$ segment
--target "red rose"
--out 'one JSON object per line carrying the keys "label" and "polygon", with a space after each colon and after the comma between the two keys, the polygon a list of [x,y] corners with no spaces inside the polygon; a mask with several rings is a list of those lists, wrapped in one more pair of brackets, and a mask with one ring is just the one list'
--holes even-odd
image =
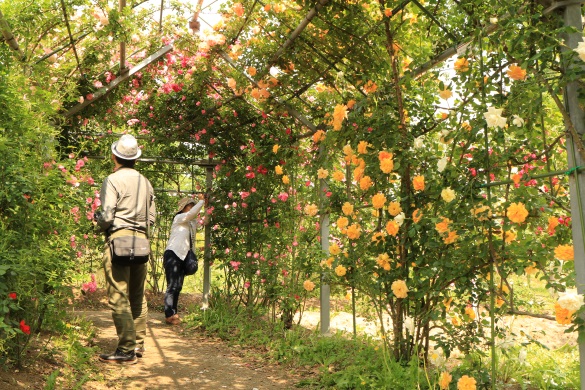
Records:
{"label": "red rose", "polygon": [[11,299],[16,300],[17,298],[17,294],[14,292],[12,292],[8,294],[8,297]]}
{"label": "red rose", "polygon": [[21,320],[20,324],[20,328],[22,332],[28,335],[30,334],[30,326],[25,324],[25,320]]}

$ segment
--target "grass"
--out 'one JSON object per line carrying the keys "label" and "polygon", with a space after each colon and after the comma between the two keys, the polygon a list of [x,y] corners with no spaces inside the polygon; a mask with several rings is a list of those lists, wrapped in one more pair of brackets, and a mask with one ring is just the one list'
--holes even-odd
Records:
{"label": "grass", "polygon": [[[438,380],[440,373],[446,368],[426,367],[415,358],[409,362],[395,362],[388,351],[380,341],[362,335],[353,341],[351,334],[337,333],[328,338],[301,327],[285,330],[280,322],[271,323],[263,312],[244,308],[237,309],[230,307],[220,300],[214,299],[211,308],[205,311],[195,310],[185,320],[189,326],[219,337],[229,343],[243,347],[249,357],[267,362],[276,362],[289,365],[292,369],[305,371],[307,378],[299,381],[298,387],[342,389],[401,389],[408,390],[439,389]],[[496,389],[508,389],[512,390],[561,389],[568,390],[580,388],[578,346],[568,345],[553,350],[541,344],[519,338],[516,343],[498,352],[498,366],[496,379]],[[458,379],[465,375],[473,376],[478,382],[478,389],[491,389],[490,353],[473,353],[458,360],[452,359],[447,363],[453,379],[450,389],[456,389]],[[544,307],[554,301],[549,297]]]}

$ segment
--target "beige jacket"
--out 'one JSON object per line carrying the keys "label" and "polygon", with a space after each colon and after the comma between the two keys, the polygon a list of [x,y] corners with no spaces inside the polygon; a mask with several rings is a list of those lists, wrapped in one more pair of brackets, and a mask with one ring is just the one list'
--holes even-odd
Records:
{"label": "beige jacket", "polygon": [[142,175],[136,170],[131,168],[121,167],[115,172],[107,177],[103,182],[100,194],[101,206],[103,212],[97,220],[97,224],[100,230],[110,234],[121,229],[127,229],[135,231],[146,232],[147,227],[146,218],[148,208],[150,226],[154,225],[156,212],[154,198],[154,192],[151,183]]}

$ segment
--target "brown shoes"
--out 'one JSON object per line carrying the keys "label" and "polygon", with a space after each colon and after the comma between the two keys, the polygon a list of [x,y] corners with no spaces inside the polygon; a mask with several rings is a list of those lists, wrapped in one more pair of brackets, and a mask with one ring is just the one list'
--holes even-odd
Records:
{"label": "brown shoes", "polygon": [[176,314],[174,315],[166,318],[165,321],[167,324],[174,325],[178,325],[182,322],[181,321],[178,315],[178,314]]}

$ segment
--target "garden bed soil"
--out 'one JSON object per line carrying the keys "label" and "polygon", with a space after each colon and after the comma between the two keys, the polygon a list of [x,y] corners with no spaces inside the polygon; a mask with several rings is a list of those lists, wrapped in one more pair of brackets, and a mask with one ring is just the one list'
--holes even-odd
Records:
{"label": "garden bed soil", "polygon": [[[238,346],[228,346],[221,340],[186,329],[185,325],[171,326],[165,323],[162,310],[163,294],[148,293],[149,305],[149,317],[147,325],[147,341],[145,354],[137,364],[125,366],[101,363],[96,356],[100,353],[115,351],[117,337],[104,291],[99,289],[98,292],[87,295],[78,294],[72,304],[71,315],[83,317],[92,321],[98,331],[92,343],[97,347],[96,355],[92,358],[102,377],[97,380],[87,382],[80,387],[85,390],[108,390],[129,389],[168,390],[180,388],[187,389],[213,390],[224,389],[270,390],[293,389],[296,383],[302,379],[301,374],[274,363],[270,363],[254,358],[254,354]],[[47,375],[64,365],[58,355],[54,359],[40,358],[35,360],[34,364],[21,369],[0,370],[0,389],[44,389]],[[183,308],[198,309],[200,299],[198,294],[182,294],[180,304]],[[64,389],[69,387],[58,383],[55,388]]]}

